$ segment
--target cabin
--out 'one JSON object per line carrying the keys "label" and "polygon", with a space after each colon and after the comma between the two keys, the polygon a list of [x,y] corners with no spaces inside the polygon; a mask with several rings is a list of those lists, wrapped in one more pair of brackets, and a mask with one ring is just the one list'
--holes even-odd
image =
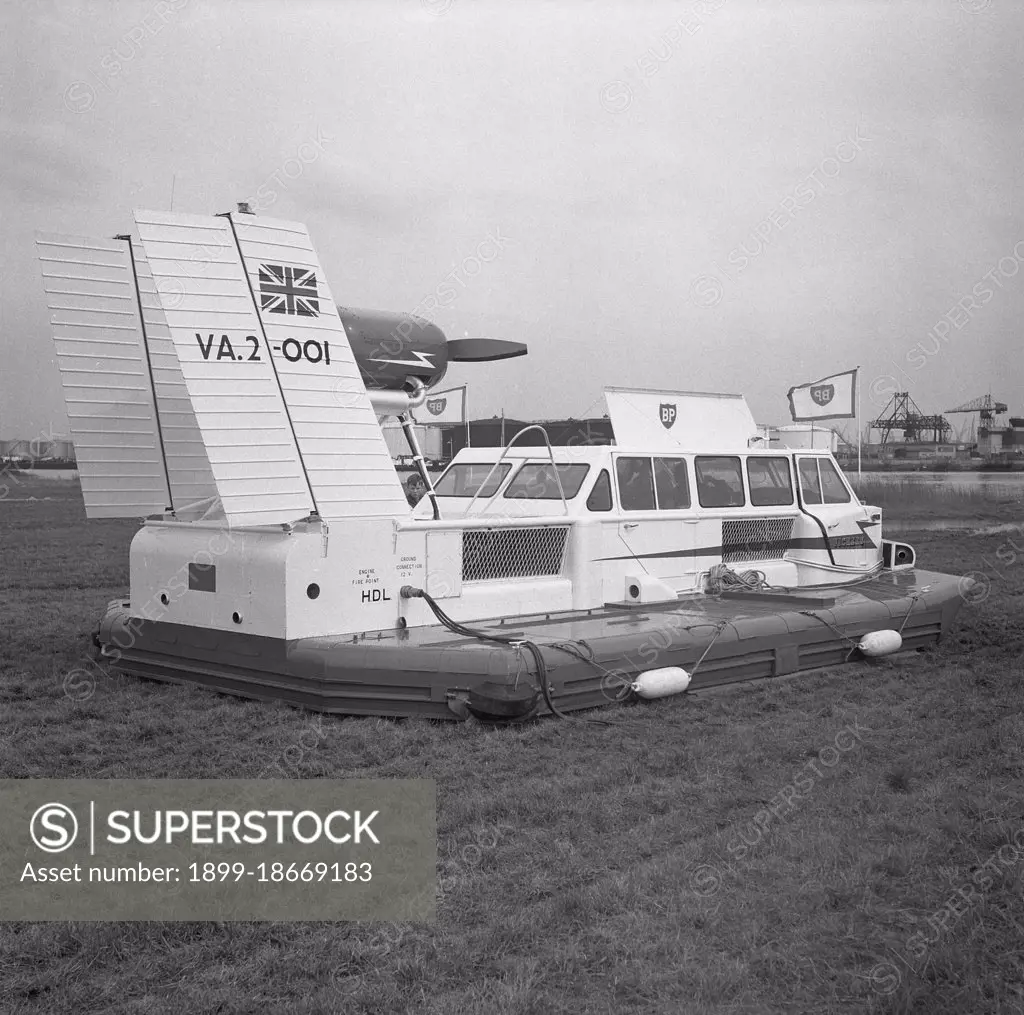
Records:
{"label": "cabin", "polygon": [[[769,585],[796,588],[849,580],[882,567],[881,511],[861,504],[828,450],[777,450],[746,446],[754,438],[743,436],[740,447],[716,446],[720,431],[706,402],[739,397],[635,390],[630,393],[632,403],[651,398],[702,403],[701,432],[690,431],[678,440],[704,449],[698,452],[667,444],[653,427],[642,444],[591,446],[471,448],[462,449],[413,512],[413,529],[439,515],[431,524],[458,527],[475,534],[464,539],[462,583],[565,580],[573,608],[623,601],[663,601],[680,595],[704,593],[711,569],[722,563],[739,572],[755,568]],[[615,389],[609,389],[609,404],[615,410]]]}
{"label": "cabin", "polygon": [[[742,396],[640,389],[607,389],[606,398],[616,430],[631,443],[621,445],[520,447],[463,449],[413,510],[403,503],[384,513],[331,523],[312,517],[282,526],[233,526],[226,530],[219,521],[181,521],[166,513],[149,518],[132,543],[132,594],[142,602],[160,600],[167,620],[205,627],[254,629],[287,639],[435,626],[438,618],[429,603],[408,591],[422,589],[458,623],[547,612],[597,610],[611,604],[658,604],[707,593],[712,573],[723,565],[738,574],[753,570],[760,586],[795,590],[860,581],[883,567],[880,510],[860,504],[828,450],[776,450],[757,448],[756,427]],[[194,564],[216,533],[231,549],[212,564],[217,576],[206,597],[168,597],[169,577]],[[660,422],[663,404],[671,407],[674,435]]]}

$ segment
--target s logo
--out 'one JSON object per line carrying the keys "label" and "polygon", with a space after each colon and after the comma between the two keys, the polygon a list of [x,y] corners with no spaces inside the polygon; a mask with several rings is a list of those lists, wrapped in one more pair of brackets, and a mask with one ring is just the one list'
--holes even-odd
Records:
{"label": "s logo", "polygon": [[30,822],[30,833],[33,841],[38,848],[46,852],[53,853],[62,852],[72,846],[78,834],[78,825],[76,817],[69,807],[60,803],[47,803],[38,808],[33,815]]}
{"label": "s logo", "polygon": [[446,406],[447,400],[446,398],[438,398],[434,399],[428,399],[426,403],[427,411],[436,416],[444,412]]}
{"label": "s logo", "polygon": [[663,426],[667,429],[672,427],[677,417],[677,405],[669,403],[660,403],[659,410],[660,420]]}

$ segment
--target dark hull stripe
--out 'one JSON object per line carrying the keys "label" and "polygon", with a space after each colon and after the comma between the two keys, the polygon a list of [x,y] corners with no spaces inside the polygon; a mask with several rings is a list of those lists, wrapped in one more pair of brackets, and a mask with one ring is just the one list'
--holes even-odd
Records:
{"label": "dark hull stripe", "polygon": [[789,550],[826,550],[831,542],[832,550],[875,549],[877,545],[862,533],[857,535],[837,536],[828,541],[820,537],[795,538],[778,541],[754,541],[658,552],[627,554],[596,558],[601,561],[655,559],[692,558],[708,556],[720,557],[748,552],[755,557],[771,552],[779,559]]}

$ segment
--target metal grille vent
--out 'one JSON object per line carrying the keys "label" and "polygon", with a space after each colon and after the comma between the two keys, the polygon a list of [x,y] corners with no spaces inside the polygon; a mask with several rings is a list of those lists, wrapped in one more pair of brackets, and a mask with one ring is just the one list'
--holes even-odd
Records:
{"label": "metal grille vent", "polygon": [[546,526],[542,527],[494,529],[486,530],[464,530],[463,535],[463,582],[558,575],[561,571],[569,526]]}
{"label": "metal grille vent", "polygon": [[792,517],[779,518],[753,518],[724,520],[722,532],[722,563],[750,562],[782,559],[788,548],[794,522]]}

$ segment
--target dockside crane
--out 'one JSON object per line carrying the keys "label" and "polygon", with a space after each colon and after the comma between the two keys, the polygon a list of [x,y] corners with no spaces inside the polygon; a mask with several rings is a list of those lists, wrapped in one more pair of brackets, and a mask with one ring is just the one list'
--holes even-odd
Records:
{"label": "dockside crane", "polygon": [[[956,413],[978,414],[978,426],[983,427],[991,431],[1005,428],[1005,424],[996,418],[1008,411],[1007,403],[994,399],[990,393],[958,406],[944,411],[951,414]],[[971,442],[976,441],[975,422],[972,418],[970,435],[967,439]]]}
{"label": "dockside crane", "polygon": [[904,441],[912,443],[929,442],[941,443],[947,441],[952,430],[951,424],[941,415],[924,415],[907,392],[896,392],[879,417],[869,423],[869,430],[878,430],[882,433],[880,443],[886,444],[891,442],[894,431],[902,431]]}

